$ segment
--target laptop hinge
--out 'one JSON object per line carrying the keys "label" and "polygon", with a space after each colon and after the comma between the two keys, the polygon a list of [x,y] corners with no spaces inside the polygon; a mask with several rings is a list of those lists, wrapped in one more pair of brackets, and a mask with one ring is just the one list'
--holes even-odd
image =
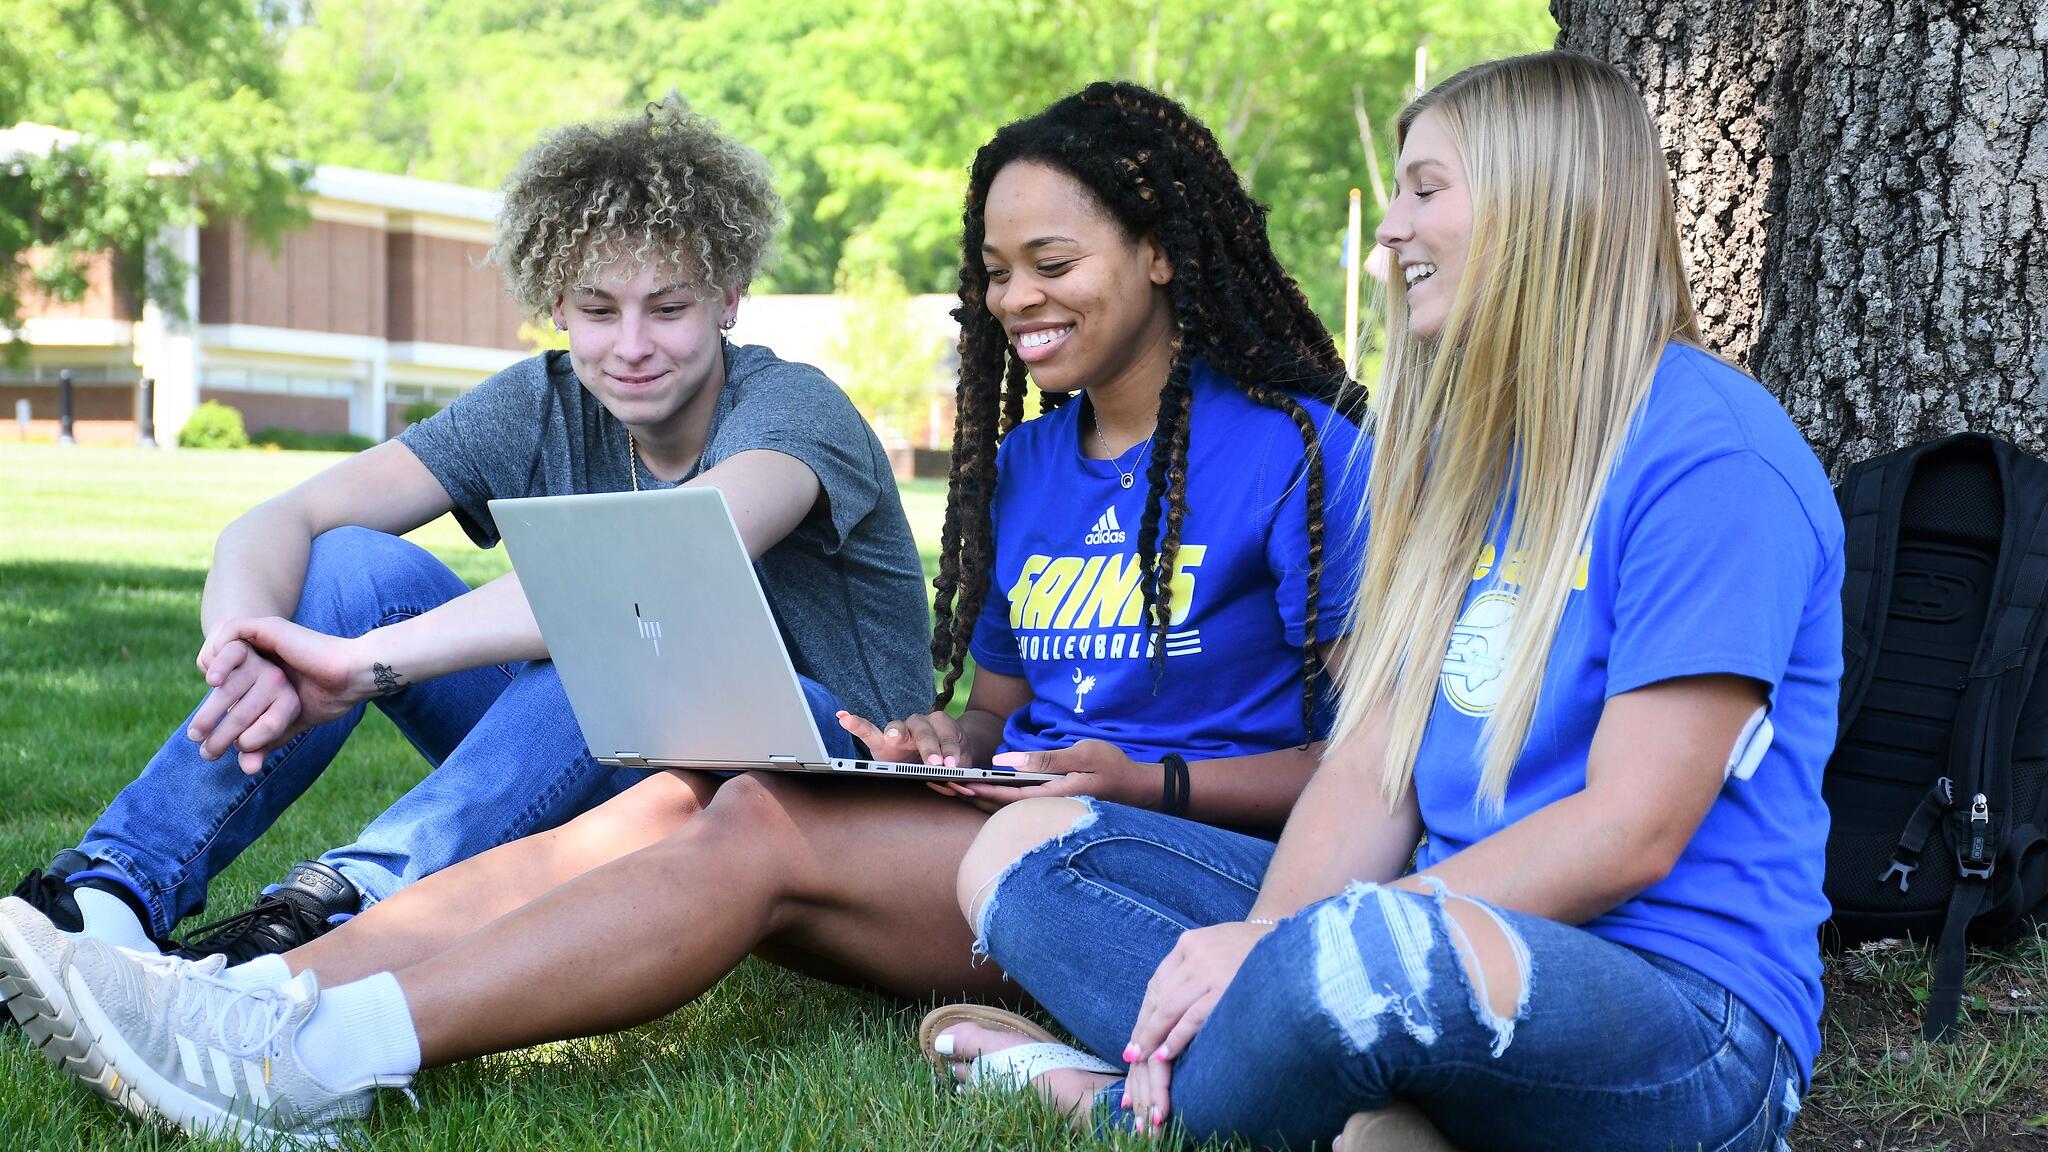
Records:
{"label": "laptop hinge", "polygon": [[621,751],[615,754],[615,759],[622,766],[648,768],[648,763],[644,757],[637,753]]}
{"label": "laptop hinge", "polygon": [[788,755],[770,755],[767,759],[771,764],[788,765],[797,765],[801,761],[796,757]]}

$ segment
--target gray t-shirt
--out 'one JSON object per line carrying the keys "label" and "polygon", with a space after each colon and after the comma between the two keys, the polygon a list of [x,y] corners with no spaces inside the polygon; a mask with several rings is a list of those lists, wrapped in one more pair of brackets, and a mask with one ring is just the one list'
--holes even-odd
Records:
{"label": "gray t-shirt", "polygon": [[[765,449],[787,454],[807,464],[821,482],[822,499],[798,526],[754,565],[798,670],[830,688],[851,711],[880,721],[927,710],[932,700],[928,610],[919,558],[885,454],[875,435],[842,391],[816,367],[782,361],[766,347],[725,344],[726,378],[694,475],[744,451]],[[548,352],[506,368],[398,437],[444,485],[463,529],[481,547],[493,547],[500,537],[486,504],[490,499],[621,491],[632,488],[626,428],[580,385],[566,352]],[[671,486],[640,472],[641,488]]]}

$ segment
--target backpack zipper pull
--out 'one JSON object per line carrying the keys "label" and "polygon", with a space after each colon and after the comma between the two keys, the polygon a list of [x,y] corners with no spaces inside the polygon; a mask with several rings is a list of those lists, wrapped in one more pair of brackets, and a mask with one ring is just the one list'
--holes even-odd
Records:
{"label": "backpack zipper pull", "polygon": [[1991,798],[1982,793],[1970,796],[1970,849],[1957,863],[1956,871],[1975,879],[1987,879],[1991,873]]}
{"label": "backpack zipper pull", "polygon": [[1988,842],[1990,831],[1990,825],[1987,796],[1981,792],[1973,796],[1970,813],[1970,824],[1971,828],[1969,858],[1970,863],[1983,866],[1988,874],[1989,868]]}

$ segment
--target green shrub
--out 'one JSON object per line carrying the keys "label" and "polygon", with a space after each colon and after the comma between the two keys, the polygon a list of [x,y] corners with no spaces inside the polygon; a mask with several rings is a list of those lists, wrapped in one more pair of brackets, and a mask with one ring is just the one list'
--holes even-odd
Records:
{"label": "green shrub", "polygon": [[422,422],[442,411],[443,405],[435,401],[423,399],[408,405],[402,410],[402,418],[405,424],[409,425]]}
{"label": "green shrub", "polygon": [[312,433],[291,429],[273,427],[262,429],[249,438],[253,445],[269,449],[303,451],[359,452],[374,446],[375,441],[370,438],[350,433]]}
{"label": "green shrub", "polygon": [[215,401],[206,401],[198,406],[180,431],[178,441],[180,448],[239,449],[247,448],[250,443],[241,413],[236,409]]}

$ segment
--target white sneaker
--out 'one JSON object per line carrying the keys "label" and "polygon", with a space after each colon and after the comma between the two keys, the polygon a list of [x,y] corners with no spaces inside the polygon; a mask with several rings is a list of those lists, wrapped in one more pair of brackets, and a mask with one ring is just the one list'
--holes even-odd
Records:
{"label": "white sneaker", "polygon": [[317,1005],[319,985],[310,971],[276,988],[240,989],[189,962],[157,964],[89,938],[75,941],[65,976],[65,988],[112,1075],[153,1116],[192,1133],[263,1145],[330,1148],[341,1140],[341,1127],[368,1116],[376,1087],[404,1087],[410,1079],[336,1086],[318,1081],[304,1069],[296,1049],[296,1036]]}
{"label": "white sneaker", "polygon": [[[61,977],[76,942],[86,938],[65,932],[27,901],[11,896],[0,900],[0,985],[8,994],[6,1008],[50,1061],[117,1106],[134,1112],[139,1105],[127,1099],[119,1080],[93,1046],[91,1034],[80,1023]],[[160,965],[188,963],[168,957],[128,953],[140,964]],[[200,970],[218,973],[225,963],[209,960]]]}

